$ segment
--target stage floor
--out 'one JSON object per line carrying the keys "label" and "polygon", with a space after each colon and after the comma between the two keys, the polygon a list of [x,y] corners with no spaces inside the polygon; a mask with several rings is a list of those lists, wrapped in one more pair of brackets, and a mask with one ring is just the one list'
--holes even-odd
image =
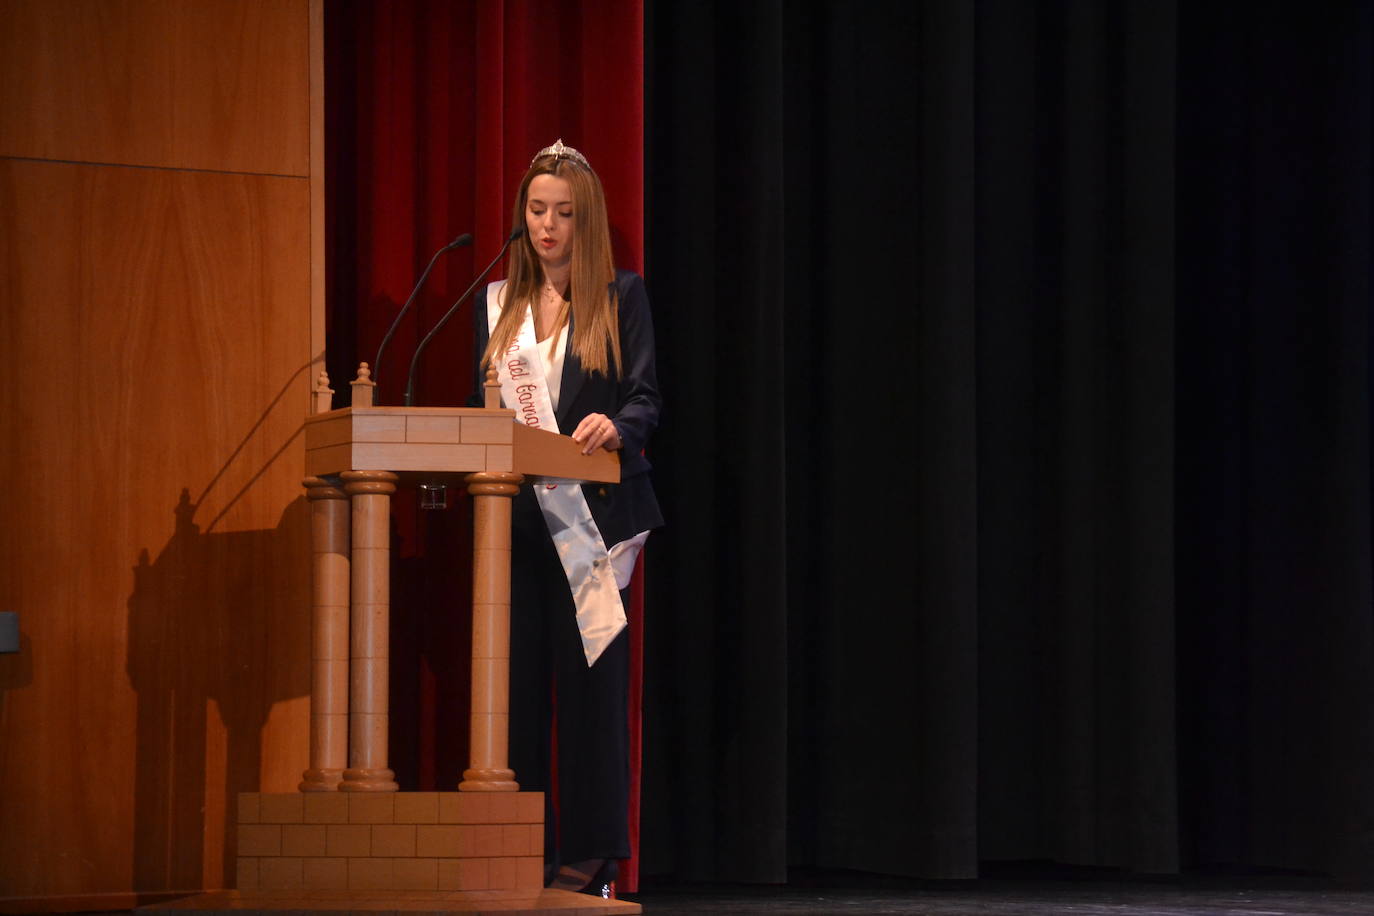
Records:
{"label": "stage floor", "polygon": [[[648,882],[642,893],[625,896],[624,902],[639,903],[650,916],[694,916],[698,914],[731,914],[735,916],[800,916],[804,914],[854,914],[924,914],[928,916],[1205,916],[1364,916],[1374,913],[1374,890],[1351,889],[1320,878],[1139,879],[1101,880],[997,880],[926,882],[852,874],[817,879],[809,877],[786,886],[744,885],[668,885]],[[391,907],[369,906],[367,915],[401,916],[416,909],[415,903],[393,898]],[[290,910],[290,916],[307,916],[318,907],[299,904]],[[600,900],[584,898],[588,913],[595,911]],[[107,916],[140,916],[124,911]],[[442,908],[419,908],[438,913]]]}
{"label": "stage floor", "polygon": [[643,893],[627,897],[642,904],[646,916],[680,916],[727,913],[742,916],[799,916],[805,914],[924,914],[939,916],[1152,916],[1365,916],[1374,913],[1374,890],[1338,889],[1323,880],[1231,880],[1215,882],[1171,881],[993,881],[929,883],[916,886],[895,881],[877,887],[866,881],[857,886],[694,887],[688,886],[646,887]]}

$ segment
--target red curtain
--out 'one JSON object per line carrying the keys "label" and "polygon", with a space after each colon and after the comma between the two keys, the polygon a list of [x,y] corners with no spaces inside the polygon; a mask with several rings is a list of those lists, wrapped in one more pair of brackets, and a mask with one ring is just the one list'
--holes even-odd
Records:
{"label": "red curtain", "polygon": [[[381,3],[336,1],[326,5],[326,129],[329,369],[336,391],[345,392],[359,361],[373,362],[380,340],[434,251],[465,231],[475,235],[474,246],[444,255],[375,371],[381,403],[400,404],[413,348],[481,268],[494,257],[510,228],[512,196],[534,152],[560,138],[585,153],[605,185],[618,267],[643,271],[643,0],[588,0],[584,2],[411,0]],[[449,512],[419,512],[403,492],[395,499],[394,525],[391,759],[403,789],[453,789],[466,763],[468,554],[470,531],[466,502],[460,495]],[[416,383],[416,405],[462,404],[471,386],[471,311],[465,307],[430,344]],[[640,672],[642,668],[642,589],[636,580],[631,618],[632,845],[637,854],[622,871],[621,890],[635,890],[638,870]]]}

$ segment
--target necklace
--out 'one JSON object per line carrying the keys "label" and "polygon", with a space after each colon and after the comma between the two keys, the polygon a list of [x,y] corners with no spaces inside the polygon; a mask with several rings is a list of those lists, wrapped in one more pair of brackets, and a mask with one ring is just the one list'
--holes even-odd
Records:
{"label": "necklace", "polygon": [[540,301],[535,308],[536,341],[542,342],[554,336],[554,332],[563,325],[565,313],[569,303],[554,285],[546,280],[541,289]]}

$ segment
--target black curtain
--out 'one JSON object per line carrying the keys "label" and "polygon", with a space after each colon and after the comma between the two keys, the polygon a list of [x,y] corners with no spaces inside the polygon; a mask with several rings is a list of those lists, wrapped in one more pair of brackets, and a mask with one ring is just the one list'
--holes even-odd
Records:
{"label": "black curtain", "polygon": [[783,881],[796,865],[963,879],[994,860],[1047,860],[1161,873],[1210,864],[1358,872],[1373,863],[1374,707],[1370,513],[1370,19],[1361,4],[1306,10],[1264,3],[1222,15],[1203,5],[1114,0],[813,4],[652,3],[647,13],[648,261],[667,410],[650,452],[669,524],[649,550],[643,871],[695,880]]}
{"label": "black curtain", "polygon": [[1239,29],[1231,17],[1201,8],[1181,35],[1180,163],[1178,199],[1188,205],[1179,233],[1177,286],[1179,443],[1178,529],[1180,657],[1184,666],[1180,727],[1187,842],[1196,858],[1369,875],[1374,858],[1374,660],[1371,656],[1370,506],[1371,276],[1371,76],[1374,72],[1374,16],[1368,3],[1323,7],[1318,15],[1265,4],[1249,12]]}

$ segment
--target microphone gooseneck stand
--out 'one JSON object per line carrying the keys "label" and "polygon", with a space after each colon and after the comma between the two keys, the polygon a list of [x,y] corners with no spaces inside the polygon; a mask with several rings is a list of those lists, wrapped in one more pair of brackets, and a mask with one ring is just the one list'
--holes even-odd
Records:
{"label": "microphone gooseneck stand", "polygon": [[463,301],[467,299],[505,254],[510,245],[525,233],[525,227],[519,226],[511,232],[498,254],[483,270],[464,293],[458,298],[430,332],[423,338],[417,347],[413,356],[404,397],[404,406],[412,406],[413,394],[416,373],[421,355],[431,340],[456,312]]}

